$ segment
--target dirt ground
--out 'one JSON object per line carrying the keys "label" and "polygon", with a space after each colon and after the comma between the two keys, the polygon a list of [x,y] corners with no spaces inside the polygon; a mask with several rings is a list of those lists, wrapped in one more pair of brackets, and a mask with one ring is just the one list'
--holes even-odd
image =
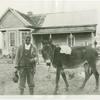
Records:
{"label": "dirt ground", "polygon": [[[87,83],[84,89],[83,90],[79,90],[79,88],[81,85],[84,79],[84,69],[82,67],[75,69],[65,70],[66,74],[69,84],[69,91],[66,91],[65,89],[65,85],[63,79],[62,81],[62,76],[60,79],[58,95],[79,95],[83,94],[96,95],[100,94],[100,91],[96,92],[94,92],[95,84],[95,79],[93,75],[91,77]],[[44,65],[46,64],[42,63],[38,65],[37,64],[37,69],[34,80],[35,82],[34,94],[37,95],[53,95],[54,91],[55,83],[55,77],[56,75],[55,70],[56,69],[52,68],[50,74],[48,74],[48,68]],[[14,65],[12,64],[4,63],[0,63],[0,95],[19,95],[19,93],[18,84],[13,82],[12,80],[14,69]],[[74,76],[71,80],[69,76],[68,78],[68,72],[72,73],[73,74],[74,72]],[[25,93],[23,94],[27,95],[29,94],[27,85],[26,84]],[[97,67],[99,74],[100,72],[100,62],[98,62]],[[47,76],[49,75],[50,77]]]}

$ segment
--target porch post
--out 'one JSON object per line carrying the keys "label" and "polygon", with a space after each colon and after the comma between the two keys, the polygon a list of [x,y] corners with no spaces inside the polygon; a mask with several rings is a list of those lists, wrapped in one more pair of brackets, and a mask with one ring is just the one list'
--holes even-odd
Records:
{"label": "porch post", "polygon": [[49,39],[52,39],[52,34],[50,34],[49,37]]}
{"label": "porch post", "polygon": [[94,47],[94,41],[95,37],[94,32],[91,32],[91,39],[92,47]]}
{"label": "porch post", "polygon": [[35,39],[33,34],[32,33],[31,38],[32,42],[31,40],[32,44],[33,44],[37,45],[35,43]]}
{"label": "porch post", "polygon": [[73,38],[74,38],[74,47],[75,45],[75,34]]}
{"label": "porch post", "polygon": [[31,42],[33,45],[33,37],[31,33]]}
{"label": "porch post", "polygon": [[33,33],[32,35],[33,30],[31,28],[29,32],[30,34],[31,38],[31,42],[33,45]]}
{"label": "porch post", "polygon": [[18,28],[16,31],[16,46],[17,48],[20,44],[20,40],[19,33],[20,35]]}
{"label": "porch post", "polygon": [[70,34],[70,41],[71,45],[70,45],[72,48],[72,40],[73,36],[71,32]]}
{"label": "porch post", "polygon": [[43,38],[41,34],[40,38],[41,36],[41,49],[42,47],[42,42]]}
{"label": "porch post", "polygon": [[66,42],[68,46],[68,35],[66,33]]}

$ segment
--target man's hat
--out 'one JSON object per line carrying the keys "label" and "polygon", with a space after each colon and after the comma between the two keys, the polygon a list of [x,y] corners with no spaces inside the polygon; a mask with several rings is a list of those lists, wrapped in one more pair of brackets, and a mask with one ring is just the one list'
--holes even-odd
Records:
{"label": "man's hat", "polygon": [[31,40],[31,35],[26,35],[25,40],[28,38]]}

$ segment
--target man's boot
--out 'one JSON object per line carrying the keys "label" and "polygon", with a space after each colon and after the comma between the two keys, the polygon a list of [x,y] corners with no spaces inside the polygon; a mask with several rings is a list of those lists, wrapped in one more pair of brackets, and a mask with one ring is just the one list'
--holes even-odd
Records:
{"label": "man's boot", "polygon": [[29,92],[31,96],[32,95],[34,94],[34,89],[33,88],[29,88]]}
{"label": "man's boot", "polygon": [[20,95],[23,95],[24,93],[24,89],[20,89]]}

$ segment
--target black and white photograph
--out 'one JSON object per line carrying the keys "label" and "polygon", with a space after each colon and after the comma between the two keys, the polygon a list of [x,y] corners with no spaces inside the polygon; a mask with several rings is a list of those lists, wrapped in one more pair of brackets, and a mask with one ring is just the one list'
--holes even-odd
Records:
{"label": "black and white photograph", "polygon": [[13,96],[20,95],[32,95],[54,95],[52,96],[62,95],[66,96],[67,95],[100,95],[100,82],[99,84],[100,78],[100,0],[0,0],[0,96],[13,95]]}

